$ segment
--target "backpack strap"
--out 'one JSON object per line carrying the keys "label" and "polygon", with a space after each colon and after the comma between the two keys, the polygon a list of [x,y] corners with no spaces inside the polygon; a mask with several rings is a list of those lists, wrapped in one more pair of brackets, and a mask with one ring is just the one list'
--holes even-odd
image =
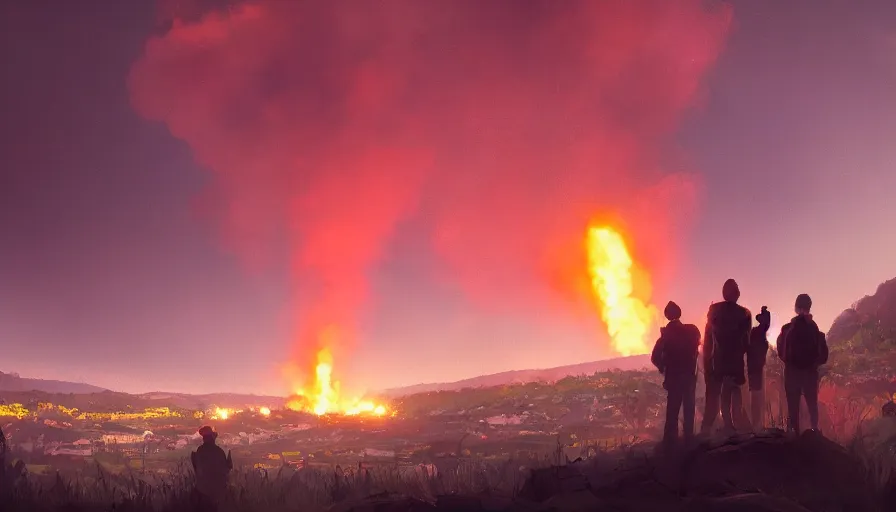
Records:
{"label": "backpack strap", "polygon": [[829,358],[829,348],[826,341],[826,334],[818,329],[818,360],[817,365],[823,365],[827,363]]}

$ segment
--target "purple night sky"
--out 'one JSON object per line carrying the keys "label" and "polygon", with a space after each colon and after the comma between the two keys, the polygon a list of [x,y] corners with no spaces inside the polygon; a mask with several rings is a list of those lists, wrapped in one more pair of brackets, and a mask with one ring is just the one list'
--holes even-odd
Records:
{"label": "purple night sky", "polygon": [[[0,7],[3,71],[0,125],[0,336],[4,350],[0,370],[35,377],[82,381],[122,391],[247,392],[281,394],[287,391],[279,367],[294,351],[296,304],[307,298],[304,278],[317,277],[306,253],[303,274],[296,276],[286,240],[272,226],[274,256],[263,266],[253,264],[222,235],[221,209],[208,208],[209,193],[226,176],[243,191],[239,165],[251,153],[279,167],[278,139],[237,148],[225,164],[209,155],[234,135],[223,128],[203,138],[215,117],[201,104],[185,119],[170,110],[204,97],[198,85],[178,98],[184,61],[173,61],[174,51],[188,53],[188,40],[164,39],[156,5],[148,0],[63,2],[7,1]],[[819,325],[825,330],[840,311],[896,274],[896,233],[889,226],[896,217],[896,152],[896,1],[735,0],[729,28],[694,75],[701,85],[687,109],[658,100],[675,124],[662,144],[675,146],[675,161],[700,178],[701,188],[693,219],[683,228],[655,210],[658,231],[675,233],[674,266],[666,269],[653,301],[661,307],[671,298],[682,306],[685,319],[702,326],[706,305],[720,299],[722,282],[731,276],[740,282],[743,304],[752,309],[768,305],[780,327],[799,292],[810,293]],[[429,188],[393,225],[366,272],[368,290],[349,313],[356,322],[355,341],[336,365],[349,385],[376,389],[425,382],[447,381],[506,370],[555,366],[609,357],[605,335],[572,311],[508,300],[505,308],[486,307],[467,285],[478,261],[431,244],[432,232],[468,226],[445,213],[482,198],[457,192],[438,169],[453,165],[486,165],[485,143],[465,142],[466,129],[451,124],[460,108],[478,111],[506,98],[490,90],[481,104],[469,101],[456,72],[469,56],[444,61],[438,81],[459,84],[437,110],[439,131],[423,116],[412,124],[373,130],[371,125],[333,130],[343,110],[319,95],[321,142],[314,138],[316,113],[305,115],[291,133],[318,148],[334,132],[353,145],[372,130],[422,150],[410,157],[401,154],[394,166],[433,165]],[[517,9],[519,20],[499,12],[473,13],[467,1],[455,4],[469,40],[492,41],[480,32],[498,32],[533,65],[569,58],[579,26],[571,31],[571,42],[553,43],[564,31],[541,20],[565,18],[552,7]],[[395,71],[396,62],[413,62],[405,112],[426,112],[435,102],[426,85],[436,82],[422,46],[399,60],[387,46],[376,65]],[[510,54],[500,41],[471,66],[471,81],[494,75],[494,84],[517,77],[527,92],[547,92],[548,79],[531,74],[520,61],[495,70],[485,65]],[[306,85],[326,73],[303,75],[286,63],[282,89],[254,86],[246,94],[284,95],[318,90]],[[506,203],[538,213],[562,201],[511,188]],[[525,294],[502,283],[519,281],[516,267],[488,282],[490,302]],[[532,138],[491,140],[524,166]],[[529,247],[521,237],[506,239],[509,249],[483,248],[483,258],[500,259]],[[339,145],[295,153],[313,165],[329,165]],[[539,141],[558,130],[555,117],[526,111],[525,123],[540,119]],[[383,31],[404,29],[403,23],[437,18],[421,8]],[[217,68],[202,71],[211,83],[230,69],[219,52]],[[449,144],[467,144],[463,157],[442,158]],[[520,49],[534,26],[545,43]],[[162,35],[152,58],[143,57],[148,39]],[[645,132],[665,122],[642,118],[637,134]],[[574,84],[576,74],[557,67],[549,72]],[[374,119],[374,99],[363,97],[366,119]],[[432,27],[434,49],[449,28]],[[313,220],[302,217],[296,229],[306,235]],[[366,23],[363,16],[344,16],[339,22]],[[559,110],[584,97],[571,92]],[[300,53],[303,66],[325,65]],[[260,186],[251,193],[266,194],[274,189]],[[326,26],[328,13],[313,11]],[[513,97],[493,109],[515,105]],[[365,26],[365,37],[380,33]],[[269,217],[249,217],[261,225]]]}

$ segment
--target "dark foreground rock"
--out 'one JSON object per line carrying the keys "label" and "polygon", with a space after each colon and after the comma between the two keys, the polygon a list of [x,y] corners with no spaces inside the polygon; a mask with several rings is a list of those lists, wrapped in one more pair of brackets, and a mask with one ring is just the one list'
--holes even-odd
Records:
{"label": "dark foreground rock", "polygon": [[807,432],[795,439],[787,436],[782,432],[777,431],[759,435],[733,439],[720,445],[699,447],[681,465],[681,488],[690,493],[705,493],[721,482],[742,491],[757,492],[789,498],[811,510],[851,510],[875,510],[874,493],[868,481],[863,464],[838,444],[814,432]]}
{"label": "dark foreground rock", "polygon": [[872,485],[875,475],[869,475],[864,463],[839,445],[815,433],[792,437],[777,430],[767,433],[707,442],[679,454],[652,456],[647,449],[640,454],[628,453],[623,464],[608,465],[607,458],[533,471],[516,499],[444,496],[431,503],[406,498],[396,499],[378,498],[335,509],[343,512],[456,511],[486,512],[513,511],[644,511],[653,510],[691,512],[874,512],[886,510],[886,504],[881,502],[881,489]]}
{"label": "dark foreground rock", "polygon": [[436,510],[435,506],[424,501],[408,497],[400,496],[376,496],[357,502],[340,503],[330,508],[330,512],[430,512]]}
{"label": "dark foreground rock", "polygon": [[590,491],[591,486],[586,473],[582,471],[582,466],[577,464],[536,470],[529,477],[522,489],[520,495],[524,499],[536,502],[543,502],[557,495],[576,493],[582,491]]}
{"label": "dark foreground rock", "polygon": [[682,510],[689,512],[810,512],[808,509],[788,499],[764,494],[741,494],[719,498],[699,498],[689,501]]}

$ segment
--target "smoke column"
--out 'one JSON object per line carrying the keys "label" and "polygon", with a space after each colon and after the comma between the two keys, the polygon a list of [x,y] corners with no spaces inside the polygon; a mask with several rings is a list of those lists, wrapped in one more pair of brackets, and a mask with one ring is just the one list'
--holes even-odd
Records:
{"label": "smoke column", "polygon": [[327,344],[337,356],[349,346],[357,313],[375,303],[366,286],[371,267],[383,258],[398,224],[414,216],[426,219],[434,253],[453,269],[445,278],[460,284],[477,307],[514,308],[582,303],[591,300],[582,241],[588,222],[597,215],[613,219],[626,233],[636,257],[660,287],[674,267],[677,236],[684,233],[700,196],[698,175],[664,167],[675,155],[669,139],[684,111],[699,97],[699,82],[720,51],[730,22],[730,9],[703,0],[535,1],[269,1],[246,2],[174,22],[165,33],[149,40],[129,79],[133,105],[144,118],[164,122],[174,136],[188,142],[198,162],[215,174],[215,184],[208,196],[220,210],[224,239],[254,264],[269,262],[278,241],[287,238],[296,293],[294,357],[303,373],[311,372],[314,354]]}

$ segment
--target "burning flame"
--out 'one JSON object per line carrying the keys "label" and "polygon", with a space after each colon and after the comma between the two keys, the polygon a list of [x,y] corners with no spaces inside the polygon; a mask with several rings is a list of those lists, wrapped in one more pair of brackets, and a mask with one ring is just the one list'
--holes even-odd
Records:
{"label": "burning flame", "polygon": [[647,334],[656,317],[656,308],[633,296],[634,290],[632,272],[633,262],[622,236],[612,228],[604,226],[590,226],[587,233],[586,245],[588,256],[588,268],[591,279],[592,288],[599,301],[601,316],[607,327],[614,348],[619,354],[626,356],[648,353]]}
{"label": "burning flame", "polygon": [[310,390],[300,389],[296,391],[297,397],[287,403],[287,408],[297,411],[308,412],[321,416],[327,414],[359,415],[364,414],[379,416],[384,416],[387,412],[386,406],[366,400],[342,400],[339,393],[339,382],[333,380],[333,356],[327,348],[323,348],[317,354],[317,363],[315,371],[315,380]]}
{"label": "burning flame", "polygon": [[271,412],[270,408],[266,407],[262,407],[257,411],[263,416],[270,416]]}
{"label": "burning flame", "polygon": [[213,413],[210,418],[212,419],[227,420],[228,418],[241,411],[236,411],[232,409],[216,407]]}

